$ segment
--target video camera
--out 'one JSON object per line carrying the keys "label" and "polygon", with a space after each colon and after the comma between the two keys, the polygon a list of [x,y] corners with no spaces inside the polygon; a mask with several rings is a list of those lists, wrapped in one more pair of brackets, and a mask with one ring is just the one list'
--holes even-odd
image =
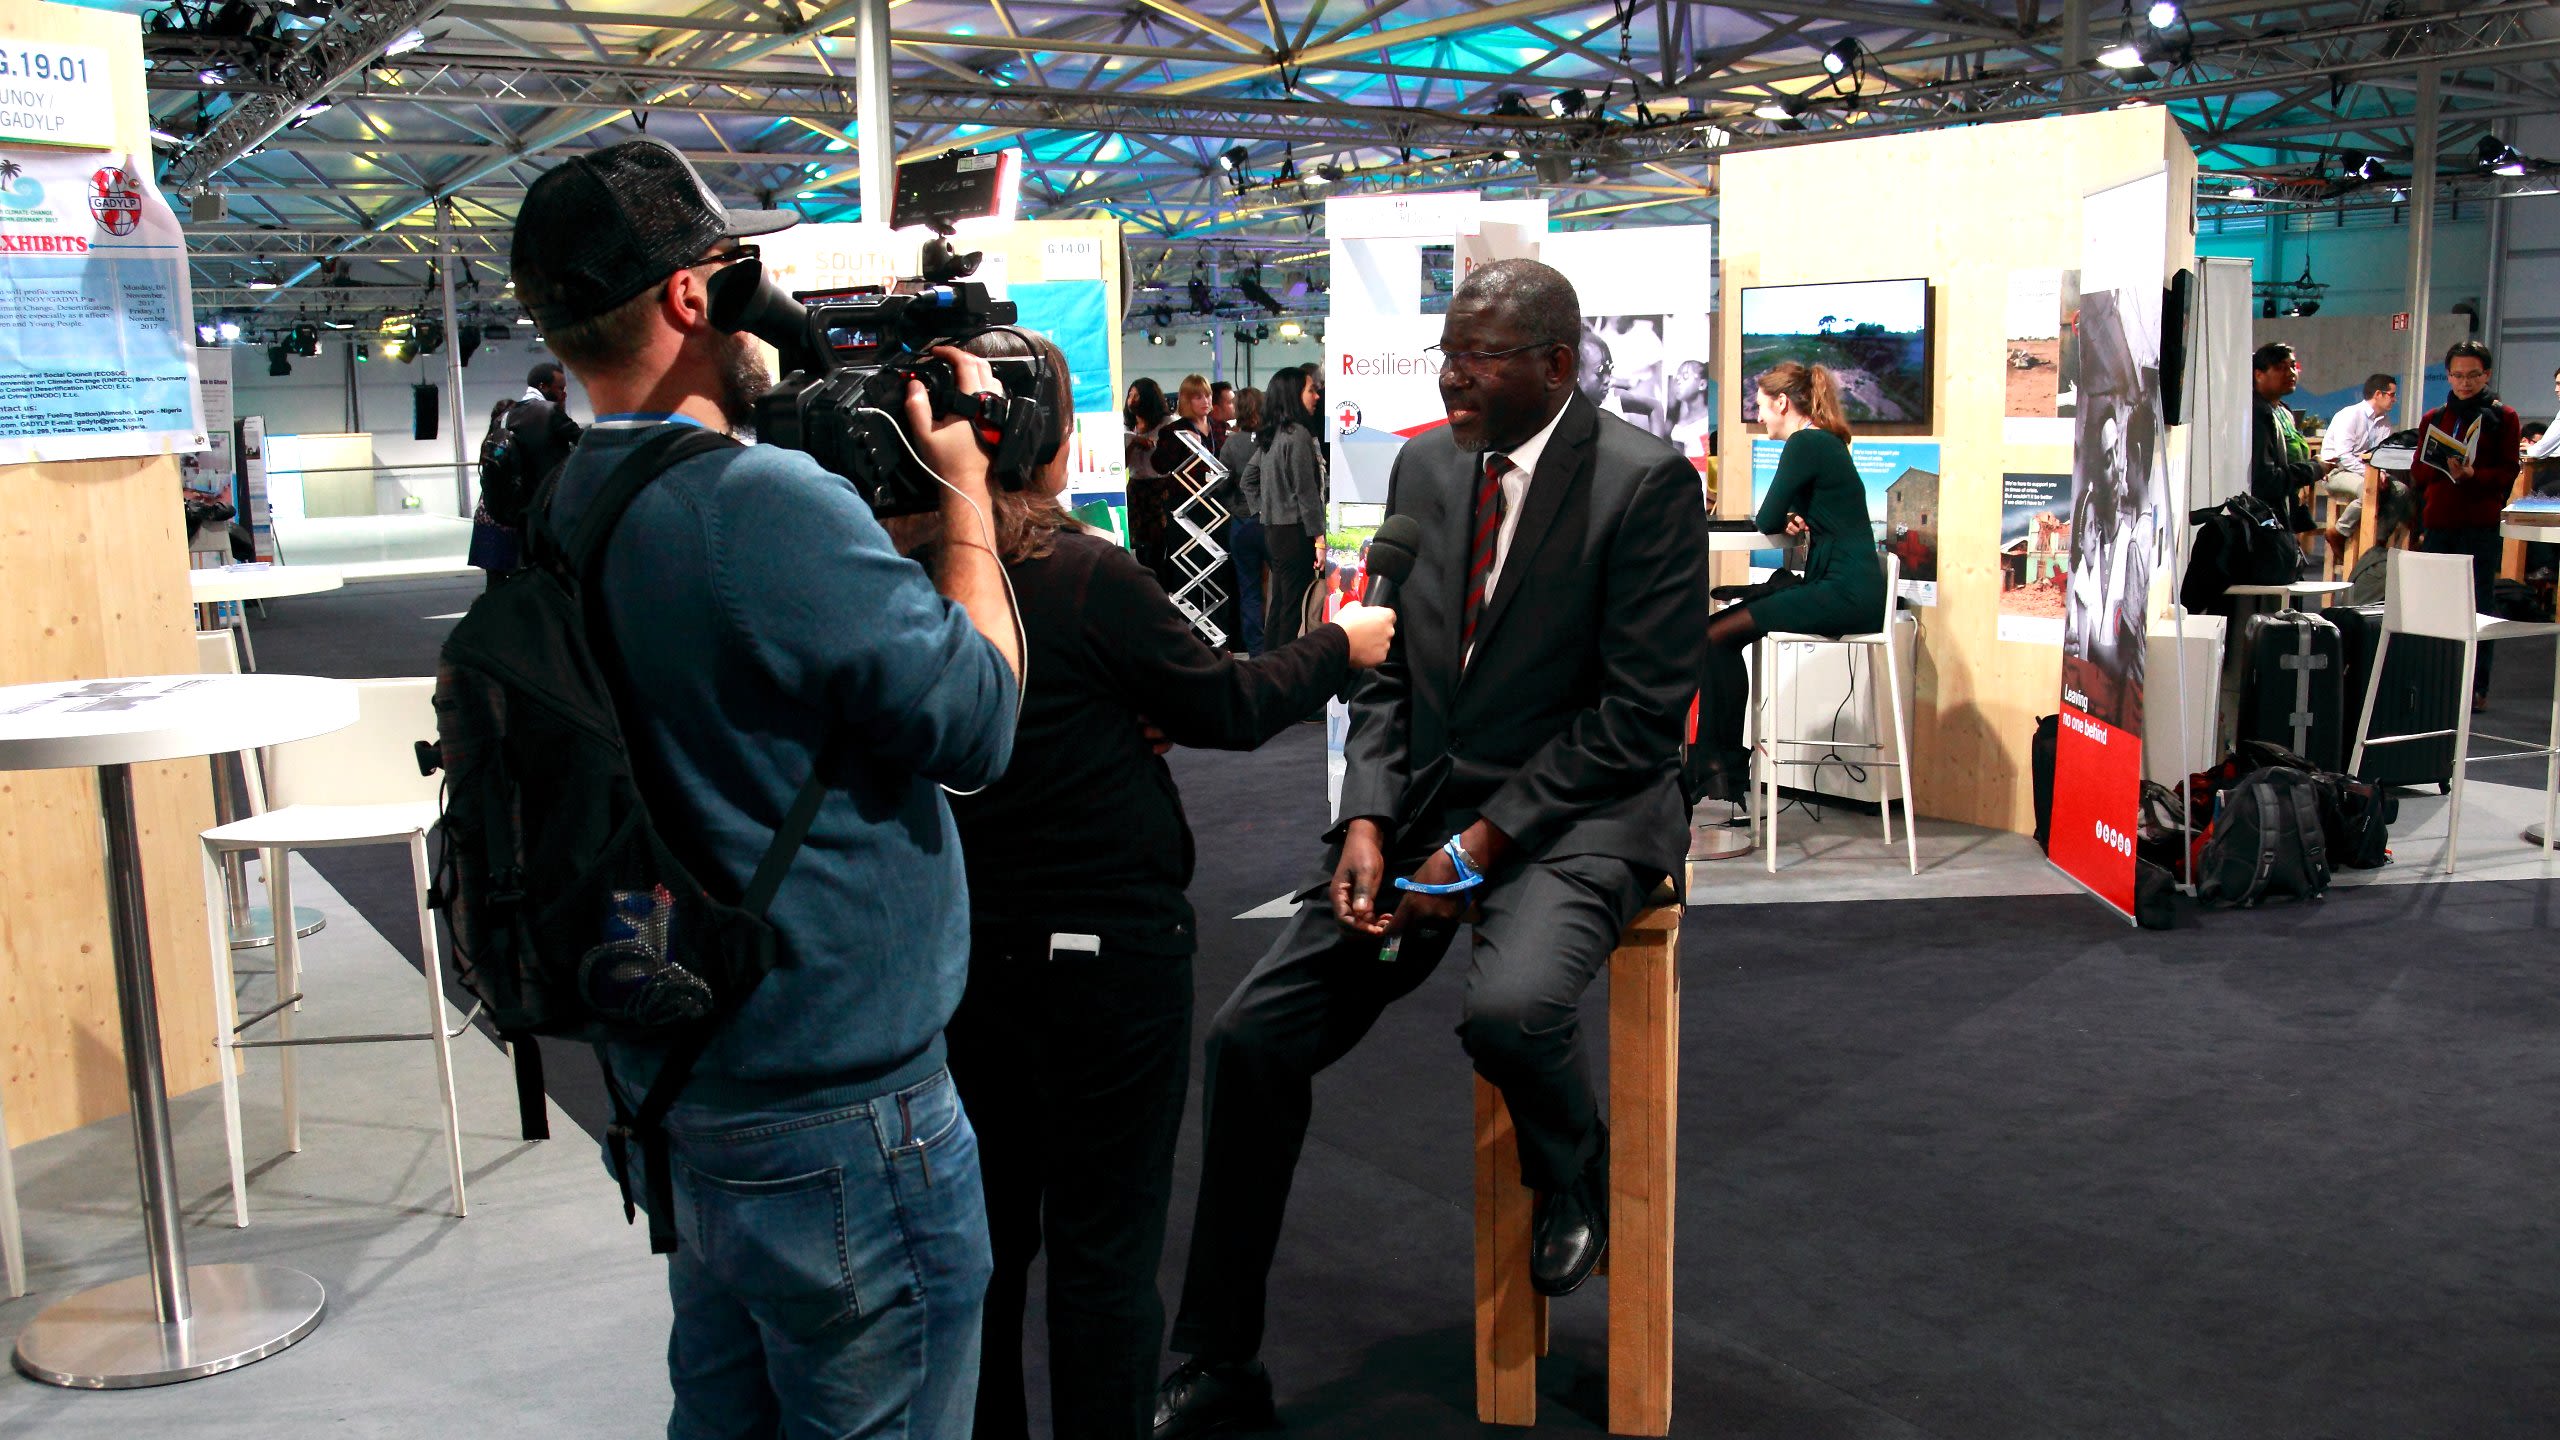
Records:
{"label": "video camera", "polygon": [[937,419],[956,413],[970,422],[990,456],[990,477],[1003,488],[1020,489],[1032,468],[1054,457],[1062,380],[1038,355],[988,360],[1002,390],[975,396],[961,391],[952,365],[929,351],[1015,324],[1017,307],[991,298],[984,284],[968,280],[980,257],[957,253],[938,235],[924,246],[922,276],[881,289],[784,293],[764,275],[760,259],[728,265],[710,280],[711,319],[722,331],[750,333],[777,349],[783,375],[753,409],[758,440],[806,452],[828,470],[849,480],[879,517],[929,512],[939,507],[941,488],[903,434],[908,379],[924,383]]}

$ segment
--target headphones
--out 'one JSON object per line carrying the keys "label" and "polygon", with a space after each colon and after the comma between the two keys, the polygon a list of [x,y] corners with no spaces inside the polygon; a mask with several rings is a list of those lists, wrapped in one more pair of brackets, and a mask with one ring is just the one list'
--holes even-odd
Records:
{"label": "headphones", "polygon": [[1037,339],[1019,326],[999,325],[979,334],[1006,333],[1021,341],[1025,355],[982,358],[1001,376],[1001,367],[1028,368],[1030,374],[1029,399],[1039,407],[1040,417],[1047,422],[1044,433],[1026,438],[1032,450],[1027,463],[1033,468],[1044,467],[1053,462],[1072,430],[1068,377],[1049,361]]}

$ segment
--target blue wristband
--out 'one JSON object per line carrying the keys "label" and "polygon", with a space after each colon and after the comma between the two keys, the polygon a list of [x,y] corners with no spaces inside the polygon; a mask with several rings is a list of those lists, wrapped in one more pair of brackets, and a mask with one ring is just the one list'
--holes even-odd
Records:
{"label": "blue wristband", "polygon": [[1445,884],[1420,883],[1405,877],[1398,877],[1394,883],[1396,888],[1413,893],[1436,895],[1458,893],[1481,886],[1486,879],[1472,864],[1457,836],[1452,835],[1440,851],[1451,858],[1460,878],[1454,882]]}

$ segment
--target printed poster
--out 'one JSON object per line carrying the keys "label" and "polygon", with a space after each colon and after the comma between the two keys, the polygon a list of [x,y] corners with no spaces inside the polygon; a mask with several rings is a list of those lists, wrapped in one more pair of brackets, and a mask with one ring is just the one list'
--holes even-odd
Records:
{"label": "printed poster", "polygon": [[[1875,547],[1899,558],[1899,598],[1915,607],[1936,605],[1941,464],[1939,443],[1860,439],[1853,441],[1849,452],[1864,485]],[[1752,503],[1755,514],[1774,483],[1783,443],[1757,438],[1752,443]],[[1750,565],[1763,570],[1803,563],[1800,552],[1752,551]]]}
{"label": "printed poster", "polygon": [[1997,633],[1999,640],[2059,647],[2064,642],[2063,619],[2068,580],[2074,478],[2069,473],[2010,473],[2003,476],[2001,542],[2002,589],[1998,606]]}
{"label": "printed poster", "polygon": [[0,150],[0,464],[142,456],[202,450],[208,442],[200,405],[184,236],[153,181],[147,158]]}
{"label": "printed poster", "polygon": [[246,510],[235,490],[237,475],[233,433],[234,413],[232,368],[233,350],[219,347],[201,348],[195,357],[199,373],[198,392],[206,443],[204,449],[178,457],[182,481],[188,488],[222,495],[238,512]]}
{"label": "printed poster", "polygon": [[2161,411],[2159,376],[2167,185],[2165,173],[2086,197],[2077,349],[2080,368],[2068,572],[2064,600],[2061,701],[2050,858],[2055,865],[2130,919],[2134,908],[2140,791],[2144,671],[2150,592],[2165,549],[2167,429]]}
{"label": "printed poster", "polygon": [[2077,270],[2034,269],[2009,271],[2006,312],[2004,439],[2009,444],[2071,444],[2078,389],[2077,327],[2080,283]]}

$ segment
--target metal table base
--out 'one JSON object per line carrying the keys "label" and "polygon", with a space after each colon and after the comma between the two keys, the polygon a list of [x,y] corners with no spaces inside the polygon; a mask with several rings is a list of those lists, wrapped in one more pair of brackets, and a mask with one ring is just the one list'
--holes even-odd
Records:
{"label": "metal table base", "polygon": [[[272,907],[265,905],[252,905],[232,924],[230,946],[235,951],[265,948],[273,945],[275,936]],[[325,927],[325,918],[316,908],[296,905],[294,909],[296,938],[307,938]]]}
{"label": "metal table base", "polygon": [[120,763],[98,766],[116,991],[150,1267],[149,1273],[83,1291],[47,1307],[20,1335],[14,1359],[34,1379],[65,1386],[106,1389],[175,1383],[246,1365],[291,1345],[315,1328],[326,1298],[318,1280],[281,1266],[187,1265],[171,1136],[130,767]]}
{"label": "metal table base", "polygon": [[175,1383],[241,1367],[288,1347],[315,1329],[326,1303],[322,1285],[304,1273],[275,1265],[218,1264],[189,1266],[184,1275],[191,1309],[187,1320],[163,1324],[156,1313],[153,1275],[135,1276],[71,1295],[44,1309],[20,1335],[15,1354],[17,1367],[35,1380],[75,1389],[123,1389]]}

